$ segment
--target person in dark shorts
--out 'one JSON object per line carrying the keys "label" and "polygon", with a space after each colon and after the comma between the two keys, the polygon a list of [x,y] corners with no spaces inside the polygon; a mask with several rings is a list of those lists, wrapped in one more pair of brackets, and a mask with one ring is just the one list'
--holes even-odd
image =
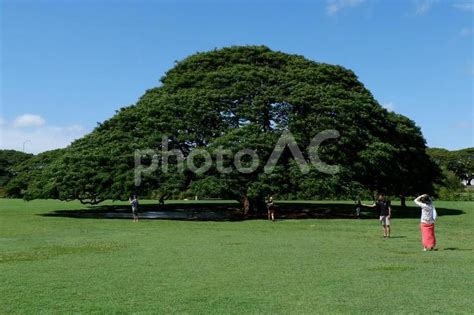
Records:
{"label": "person in dark shorts", "polygon": [[268,220],[271,220],[273,223],[275,220],[275,208],[273,198],[272,196],[267,196],[266,200],[265,201],[267,209]]}
{"label": "person in dark shorts", "polygon": [[371,205],[367,205],[363,204],[363,206],[372,208],[376,208],[379,214],[379,219],[381,223],[383,228],[384,238],[390,238],[391,228],[391,205],[390,201],[386,199],[386,198],[383,194],[379,194],[377,201],[373,204]]}
{"label": "person in dark shorts", "polygon": [[139,207],[138,197],[135,195],[132,196],[134,197],[129,198],[129,201],[131,205],[132,209],[133,218],[133,222],[138,222],[139,218],[138,213],[138,205]]}

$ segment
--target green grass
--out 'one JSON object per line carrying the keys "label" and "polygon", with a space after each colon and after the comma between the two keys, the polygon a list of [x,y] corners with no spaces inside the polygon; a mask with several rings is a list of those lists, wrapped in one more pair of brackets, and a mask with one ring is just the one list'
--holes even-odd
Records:
{"label": "green grass", "polygon": [[44,200],[28,201],[0,199],[0,314],[53,313],[208,313],[267,313],[470,313],[474,308],[474,202],[437,202],[437,208],[462,210],[464,214],[440,216],[436,228],[439,252],[421,252],[418,218],[393,219],[393,238],[385,241],[381,237],[381,229],[376,220],[333,219],[281,220],[275,223],[259,220],[216,222],[149,220],[134,223],[129,220],[89,219],[40,216],[51,211],[85,209],[81,204]]}

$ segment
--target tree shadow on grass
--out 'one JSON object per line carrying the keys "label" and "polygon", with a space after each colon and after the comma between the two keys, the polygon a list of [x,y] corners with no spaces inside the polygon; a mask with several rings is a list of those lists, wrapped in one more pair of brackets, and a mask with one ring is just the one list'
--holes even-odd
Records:
{"label": "tree shadow on grass", "polygon": [[[199,202],[201,203],[186,203],[180,204],[176,203],[163,205],[151,204],[140,205],[139,216],[143,219],[193,220],[198,221],[239,221],[251,219],[266,219],[266,213],[264,212],[244,216],[242,211],[238,204],[232,203],[222,203],[222,204]],[[371,219],[378,218],[378,213],[374,210],[370,208],[362,208],[360,216],[356,216],[355,208],[355,204],[341,203],[283,202],[285,203],[276,203],[276,209],[275,211],[277,219]],[[97,206],[91,206],[84,209],[76,210],[58,210],[43,214],[40,216],[51,217],[89,218],[102,219],[131,219],[132,217],[130,206],[124,205],[101,205]],[[399,206],[393,206],[392,216],[394,219],[399,218],[420,218],[420,209],[417,207],[409,207],[403,208]],[[457,215],[463,215],[463,211],[455,209],[438,208],[438,216]]]}
{"label": "tree shadow on grass", "polygon": [[445,251],[471,251],[474,249],[464,248],[463,249],[456,247],[450,247],[442,249]]}
{"label": "tree shadow on grass", "polygon": [[[139,215],[140,219],[156,219],[179,220],[214,221],[238,221],[246,219],[237,204],[196,203],[189,203],[177,204],[173,203],[168,205],[146,204],[139,206]],[[90,206],[84,209],[76,210],[60,210],[38,215],[49,217],[58,217],[106,219],[127,219],[129,220],[133,218],[130,205],[100,205],[98,206]]]}

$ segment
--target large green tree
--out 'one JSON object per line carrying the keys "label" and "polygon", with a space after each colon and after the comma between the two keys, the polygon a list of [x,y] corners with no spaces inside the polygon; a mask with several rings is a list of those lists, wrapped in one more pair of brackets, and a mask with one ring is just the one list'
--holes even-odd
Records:
{"label": "large green tree", "polygon": [[[233,198],[239,200],[246,211],[261,208],[265,194],[277,194],[286,197],[321,198],[337,196],[355,196],[364,190],[406,195],[421,191],[429,192],[437,171],[425,151],[425,142],[418,127],[408,118],[389,112],[381,107],[352,71],[341,67],[308,60],[301,56],[275,52],[264,46],[231,47],[193,55],[177,63],[162,79],[159,87],[149,90],[134,105],[121,109],[115,116],[101,124],[90,134],[70,145],[64,153],[43,170],[44,176],[54,188],[56,198],[67,200],[77,199],[87,203],[97,203],[105,199],[125,199],[132,191],[143,195],[185,192],[208,196]],[[153,149],[155,153],[146,153],[137,160],[146,164],[167,157],[161,146],[164,136],[168,150],[179,150],[186,159],[200,148],[215,162],[223,150],[227,152],[221,160],[229,170],[223,173],[215,163],[205,172],[193,172],[187,163],[180,167],[180,157],[172,157],[168,173],[159,167],[142,174],[139,187],[134,182],[136,150]],[[265,166],[282,134],[288,134],[297,144],[302,153],[300,161],[307,162],[304,172],[295,160],[289,146],[282,147],[270,173]],[[338,165],[338,172],[321,172],[321,167],[308,163],[314,156],[314,149],[308,149],[315,136],[332,129],[332,138],[322,142],[317,151],[320,159],[329,165]],[[260,162],[251,172],[241,172],[235,166],[235,154],[244,149],[254,150]],[[243,154],[238,159],[244,168],[251,168],[251,156]],[[192,157],[196,165],[201,167],[206,155]],[[52,190],[45,190],[43,196],[39,193],[37,197],[49,197]],[[32,181],[26,191],[36,185]]]}

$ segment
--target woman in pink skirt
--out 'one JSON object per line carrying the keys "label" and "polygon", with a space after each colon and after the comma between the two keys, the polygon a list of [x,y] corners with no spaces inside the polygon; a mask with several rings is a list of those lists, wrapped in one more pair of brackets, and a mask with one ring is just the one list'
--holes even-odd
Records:
{"label": "woman in pink skirt", "polygon": [[424,251],[431,250],[435,249],[436,244],[435,231],[435,227],[434,223],[436,219],[437,215],[436,210],[429,195],[425,194],[416,198],[414,201],[418,206],[420,206],[422,211],[421,216],[421,225],[422,240]]}

